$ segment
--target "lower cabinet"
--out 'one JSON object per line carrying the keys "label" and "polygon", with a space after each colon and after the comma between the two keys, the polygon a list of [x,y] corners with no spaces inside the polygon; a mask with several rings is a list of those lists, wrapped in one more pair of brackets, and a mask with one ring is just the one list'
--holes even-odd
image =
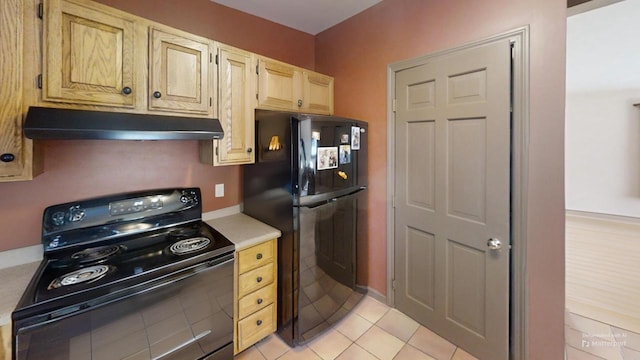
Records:
{"label": "lower cabinet", "polygon": [[276,298],[277,284],[277,239],[272,239],[241,250],[236,253],[234,319],[234,354],[241,352],[275,331],[277,326],[276,312],[277,306]]}
{"label": "lower cabinet", "polygon": [[11,347],[11,324],[8,324],[0,326],[0,340],[1,344],[0,351],[0,359],[11,359],[12,352]]}

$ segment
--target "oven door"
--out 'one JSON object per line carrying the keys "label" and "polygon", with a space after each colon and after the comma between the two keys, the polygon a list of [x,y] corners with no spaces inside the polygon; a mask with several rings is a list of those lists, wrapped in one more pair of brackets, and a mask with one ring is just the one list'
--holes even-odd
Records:
{"label": "oven door", "polygon": [[80,306],[82,310],[68,313],[58,310],[56,314],[65,314],[36,325],[16,329],[14,352],[16,360],[98,359],[198,359],[207,356],[213,359],[218,358],[217,354],[232,354],[233,330],[233,254],[212,261],[181,270],[165,278],[141,286],[125,298],[115,299],[93,299]]}

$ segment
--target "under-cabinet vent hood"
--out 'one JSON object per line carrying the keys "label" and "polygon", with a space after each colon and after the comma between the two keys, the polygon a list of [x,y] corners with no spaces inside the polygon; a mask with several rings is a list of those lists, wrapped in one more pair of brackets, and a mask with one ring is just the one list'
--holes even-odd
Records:
{"label": "under-cabinet vent hood", "polygon": [[221,139],[224,134],[220,123],[218,119],[180,117],[157,115],[91,111],[37,107],[29,107],[23,130],[26,137],[32,139],[90,139],[113,140],[206,140]]}

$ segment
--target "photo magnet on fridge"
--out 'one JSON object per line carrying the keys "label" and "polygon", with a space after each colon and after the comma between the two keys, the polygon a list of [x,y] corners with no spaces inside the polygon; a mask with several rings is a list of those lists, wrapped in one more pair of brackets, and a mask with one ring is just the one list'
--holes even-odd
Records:
{"label": "photo magnet on fridge", "polygon": [[338,147],[318,147],[317,152],[317,170],[333,169],[338,167]]}
{"label": "photo magnet on fridge", "polygon": [[351,127],[351,149],[354,150],[359,150],[360,148],[360,127]]}
{"label": "photo magnet on fridge", "polygon": [[342,164],[347,164],[351,162],[351,149],[350,145],[340,145],[339,148],[339,163]]}

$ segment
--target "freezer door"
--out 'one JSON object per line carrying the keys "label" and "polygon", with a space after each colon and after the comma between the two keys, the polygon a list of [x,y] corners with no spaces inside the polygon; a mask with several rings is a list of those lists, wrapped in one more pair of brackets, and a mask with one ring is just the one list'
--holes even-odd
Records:
{"label": "freezer door", "polygon": [[366,184],[360,173],[362,167],[358,165],[361,160],[366,160],[366,155],[363,151],[367,146],[362,144],[366,139],[361,131],[367,127],[355,120],[332,117],[306,116],[299,116],[299,143],[296,150],[299,163],[299,196],[310,196],[344,190]]}

